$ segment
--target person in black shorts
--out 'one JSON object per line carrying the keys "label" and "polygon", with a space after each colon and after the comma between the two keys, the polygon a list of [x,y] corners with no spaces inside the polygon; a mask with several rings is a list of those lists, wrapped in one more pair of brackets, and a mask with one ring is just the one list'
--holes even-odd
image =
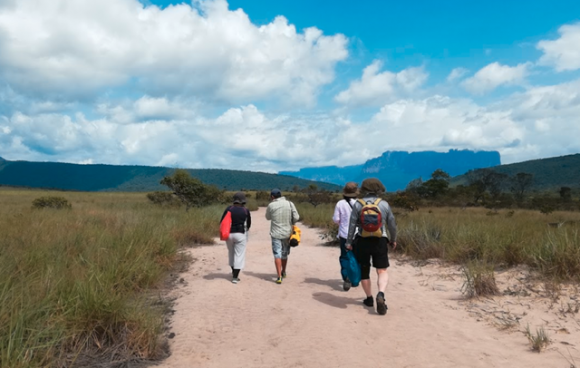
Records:
{"label": "person in black shorts", "polygon": [[[388,309],[384,293],[388,285],[389,276],[386,270],[390,267],[388,252],[389,243],[395,250],[396,246],[397,229],[394,216],[389,205],[386,200],[380,200],[377,205],[380,209],[382,221],[381,229],[374,236],[364,237],[360,235],[363,234],[361,222],[361,212],[363,205],[360,201],[355,202],[350,218],[348,236],[346,242],[346,248],[350,251],[354,251],[357,260],[361,268],[361,284],[367,298],[363,301],[365,306],[374,307],[374,302],[371,291],[370,272],[371,264],[376,270],[378,279],[377,284],[379,292],[376,297],[377,313],[384,316]],[[363,180],[360,190],[364,203],[375,203],[385,191],[384,185],[376,177]]]}

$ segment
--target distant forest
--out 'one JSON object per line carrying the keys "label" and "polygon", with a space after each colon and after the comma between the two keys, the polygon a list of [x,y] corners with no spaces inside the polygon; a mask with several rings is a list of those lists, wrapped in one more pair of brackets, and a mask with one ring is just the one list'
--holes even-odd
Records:
{"label": "distant forest", "polygon": [[[107,165],[101,164],[92,165],[46,162],[8,161],[0,158],[0,185],[37,188],[83,191],[113,191],[142,192],[162,190],[168,190],[160,182],[164,177],[172,174],[175,169],[164,167]],[[331,191],[339,191],[341,187],[334,184],[312,181],[289,176],[259,172],[213,169],[186,169],[191,175],[206,184],[214,185],[220,189],[231,190],[270,190],[275,187],[282,190],[303,189],[315,184],[317,188]]]}
{"label": "distant forest", "polygon": [[[164,167],[104,165],[103,164],[87,165],[46,162],[10,161],[0,158],[0,185],[52,189],[84,191],[114,191],[143,192],[168,189],[159,182],[166,176],[172,175],[175,169]],[[269,190],[273,188],[284,190],[304,189],[314,185],[319,189],[327,190],[332,192],[342,190],[340,185],[303,179],[291,176],[249,171],[212,169],[186,169],[191,175],[206,184],[214,185],[220,189],[231,190]],[[493,171],[513,177],[520,173],[532,174],[533,178],[527,190],[534,191],[554,191],[567,186],[574,190],[580,186],[580,154],[565,156],[534,160],[511,164],[491,167]],[[454,186],[468,183],[467,174],[450,178],[449,185]]]}
{"label": "distant forest", "polygon": [[[580,187],[580,154],[569,155],[543,159],[532,160],[518,163],[497,166],[489,168],[495,171],[512,177],[520,173],[525,173],[533,175],[532,182],[529,189],[533,191],[540,191],[557,190],[562,187],[576,188]],[[467,179],[467,175],[461,175],[451,179],[451,185],[461,184],[465,183]]]}

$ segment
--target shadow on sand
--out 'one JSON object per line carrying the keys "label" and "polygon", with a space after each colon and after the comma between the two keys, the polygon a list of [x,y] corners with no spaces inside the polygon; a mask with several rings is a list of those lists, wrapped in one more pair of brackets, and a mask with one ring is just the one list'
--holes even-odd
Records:
{"label": "shadow on sand", "polygon": [[362,298],[356,298],[339,296],[332,294],[324,292],[317,292],[312,294],[313,298],[318,301],[329,306],[342,309],[346,309],[349,305],[353,305],[358,307],[367,309],[369,314],[375,314],[374,308],[369,307],[365,307],[362,303]]}
{"label": "shadow on sand", "polygon": [[304,283],[310,284],[314,284],[318,285],[327,286],[334,290],[339,291],[343,291],[342,285],[342,281],[335,279],[328,280],[324,280],[316,278],[305,278]]}
{"label": "shadow on sand", "polygon": [[211,273],[204,276],[202,277],[207,280],[224,279],[230,281],[231,281],[232,277],[231,273]]}
{"label": "shadow on sand", "polygon": [[257,278],[263,280],[268,281],[275,282],[277,278],[275,274],[273,273],[260,273],[249,271],[243,273],[249,276]]}

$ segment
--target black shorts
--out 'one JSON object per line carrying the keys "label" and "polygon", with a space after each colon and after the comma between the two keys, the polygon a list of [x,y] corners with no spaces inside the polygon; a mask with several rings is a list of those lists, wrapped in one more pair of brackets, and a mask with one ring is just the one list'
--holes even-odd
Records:
{"label": "black shorts", "polygon": [[364,238],[362,237],[356,237],[356,244],[354,248],[356,258],[361,267],[365,267],[370,268],[372,258],[372,267],[381,269],[390,267],[388,253],[388,239],[384,237],[377,238],[373,237]]}

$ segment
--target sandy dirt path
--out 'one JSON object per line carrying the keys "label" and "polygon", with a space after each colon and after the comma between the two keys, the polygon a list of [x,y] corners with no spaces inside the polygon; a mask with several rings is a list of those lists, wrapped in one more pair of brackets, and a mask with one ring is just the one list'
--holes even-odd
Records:
{"label": "sandy dirt path", "polygon": [[[225,244],[188,249],[194,260],[189,270],[181,276],[186,281],[173,291],[176,301],[170,329],[176,336],[170,340],[171,356],[156,366],[176,368],[197,367],[439,367],[570,367],[569,351],[577,357],[579,341],[567,345],[566,349],[552,348],[539,354],[531,351],[527,339],[520,331],[506,332],[474,317],[461,304],[460,281],[449,284],[426,283],[424,270],[394,259],[390,271],[390,284],[386,294],[389,310],[386,316],[376,315],[376,310],[362,306],[363,292],[360,286],[344,293],[340,276],[337,248],[321,246],[318,231],[302,226],[302,244],[291,251],[287,279],[280,285],[276,284],[269,235],[269,223],[264,219],[265,208],[252,213],[253,224],[249,236],[246,268],[242,271],[240,284],[232,285]],[[376,294],[376,275],[371,276]]]}

